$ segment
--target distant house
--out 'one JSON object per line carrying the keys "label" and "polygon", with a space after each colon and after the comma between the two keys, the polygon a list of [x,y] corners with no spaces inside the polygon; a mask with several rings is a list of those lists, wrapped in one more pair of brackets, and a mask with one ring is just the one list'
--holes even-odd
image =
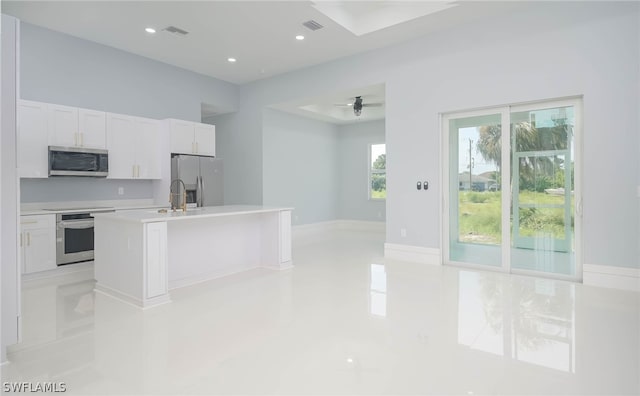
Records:
{"label": "distant house", "polygon": [[469,172],[466,171],[459,174],[459,190],[463,191],[467,191],[471,190],[476,191],[485,191],[489,190],[489,186],[496,183],[496,181],[487,177],[480,175],[471,175],[471,184],[470,186]]}

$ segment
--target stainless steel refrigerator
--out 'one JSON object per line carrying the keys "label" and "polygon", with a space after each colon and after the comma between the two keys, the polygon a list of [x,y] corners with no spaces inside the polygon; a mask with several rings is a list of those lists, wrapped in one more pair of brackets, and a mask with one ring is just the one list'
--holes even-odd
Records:
{"label": "stainless steel refrigerator", "polygon": [[171,161],[171,167],[172,191],[182,196],[183,188],[181,184],[175,180],[179,179],[183,181],[186,189],[187,206],[209,206],[224,205],[223,179],[223,160],[212,157],[180,154],[172,154]]}

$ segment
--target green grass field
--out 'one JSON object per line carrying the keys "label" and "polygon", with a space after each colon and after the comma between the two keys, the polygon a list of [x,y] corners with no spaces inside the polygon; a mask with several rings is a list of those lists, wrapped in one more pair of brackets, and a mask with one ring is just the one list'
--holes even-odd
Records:
{"label": "green grass field", "polygon": [[372,190],[371,193],[371,198],[378,199],[386,199],[386,188],[385,190],[381,190],[377,191],[378,190]]}
{"label": "green grass field", "polygon": [[[467,242],[490,244],[499,244],[501,240],[501,192],[479,192],[459,191],[459,219],[460,241]],[[522,208],[520,214],[520,236],[533,236],[542,233],[550,233],[559,238],[564,238],[564,227],[563,208]],[[531,204],[535,203],[540,205],[555,204],[563,204],[564,197],[529,191],[521,191],[519,198],[520,204]]]}

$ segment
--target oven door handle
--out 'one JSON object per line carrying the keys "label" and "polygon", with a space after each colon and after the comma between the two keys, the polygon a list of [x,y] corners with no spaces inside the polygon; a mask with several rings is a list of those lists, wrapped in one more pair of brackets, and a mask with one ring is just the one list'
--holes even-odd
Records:
{"label": "oven door handle", "polygon": [[92,220],[90,221],[62,221],[58,222],[58,228],[75,229],[86,229],[94,227],[94,221]]}

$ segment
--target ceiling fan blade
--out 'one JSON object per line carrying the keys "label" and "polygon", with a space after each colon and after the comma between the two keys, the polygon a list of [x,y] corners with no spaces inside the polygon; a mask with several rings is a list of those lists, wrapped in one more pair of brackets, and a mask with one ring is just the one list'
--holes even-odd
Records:
{"label": "ceiling fan blade", "polygon": [[339,107],[352,107],[352,105],[344,104],[333,104],[334,106]]}
{"label": "ceiling fan blade", "polygon": [[382,103],[365,103],[361,105],[364,107],[381,107],[385,105]]}

